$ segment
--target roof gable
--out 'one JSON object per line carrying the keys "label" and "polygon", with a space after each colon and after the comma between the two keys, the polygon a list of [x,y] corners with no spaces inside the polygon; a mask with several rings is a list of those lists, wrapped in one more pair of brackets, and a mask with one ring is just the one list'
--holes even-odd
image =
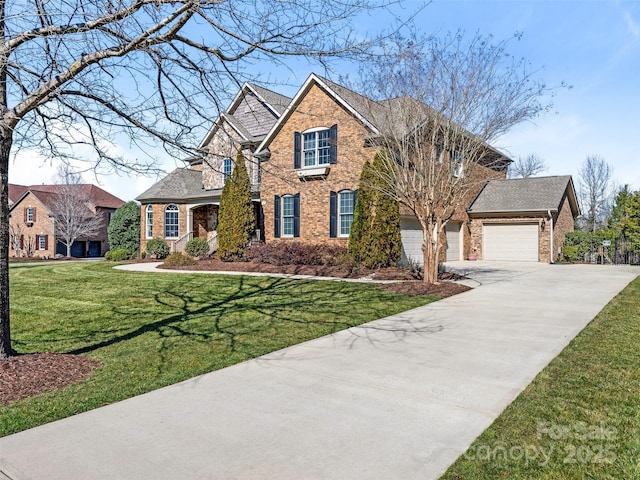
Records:
{"label": "roof gable", "polygon": [[517,179],[488,180],[467,211],[472,214],[530,212],[541,211],[541,212],[556,211],[560,208],[565,195],[567,195],[574,217],[580,213],[571,176],[550,176],[546,177],[536,177]]}
{"label": "roof gable", "polygon": [[[75,191],[74,193],[83,199],[83,201],[93,204],[95,207],[112,209],[116,209],[125,204],[125,202],[106,191],[92,184],[79,184],[75,185],[68,185]],[[53,184],[47,185],[37,185],[27,187],[22,196],[13,203],[12,208],[14,207],[30,194],[34,195],[50,212],[59,197],[61,185]]]}
{"label": "roof gable", "polygon": [[290,98],[268,89],[251,84],[245,83],[236,95],[225,112],[220,115],[200,144],[200,150],[209,144],[224,120],[242,137],[246,140],[260,141],[286,109],[291,100]]}
{"label": "roof gable", "polygon": [[135,199],[143,203],[162,202],[172,202],[183,201],[190,198],[197,198],[205,195],[205,191],[203,187],[201,171],[185,168],[178,168],[157,182]]}
{"label": "roof gable", "polygon": [[375,107],[376,103],[359,94],[312,73],[307,79],[281,116],[273,126],[257,149],[255,154],[259,156],[264,153],[277,134],[309,92],[313,86],[319,86],[324,92],[335,100],[369,129],[373,132],[377,133],[377,129],[374,124],[370,113]]}

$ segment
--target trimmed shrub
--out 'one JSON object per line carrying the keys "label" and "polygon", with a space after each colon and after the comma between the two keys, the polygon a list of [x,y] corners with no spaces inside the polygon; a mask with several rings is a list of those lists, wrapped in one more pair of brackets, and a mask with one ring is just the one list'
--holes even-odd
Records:
{"label": "trimmed shrub", "polygon": [[129,259],[131,256],[130,252],[124,248],[119,248],[121,249],[116,249],[105,252],[105,259],[111,261],[121,261]]}
{"label": "trimmed shrub", "polygon": [[378,268],[395,266],[401,258],[401,243],[399,203],[390,195],[385,193],[389,188],[384,179],[389,177],[388,169],[389,153],[385,148],[376,154],[372,163],[367,162],[364,166],[361,175],[354,213],[354,217],[349,240],[348,252],[356,262],[360,263],[367,268]]}
{"label": "trimmed shrub", "polygon": [[136,255],[140,248],[140,207],[136,202],[131,201],[118,208],[114,213],[108,226],[108,238],[111,251],[112,250],[126,249],[130,253],[130,257]]}
{"label": "trimmed shrub", "polygon": [[193,257],[199,257],[205,255],[209,252],[209,245],[207,241],[201,238],[193,238],[187,242],[185,248],[185,252],[189,255]]}
{"label": "trimmed shrub", "polygon": [[222,261],[243,260],[250,243],[251,236],[255,230],[255,222],[254,209],[251,196],[251,187],[242,151],[238,150],[231,178],[227,180],[221,193],[217,227],[218,239],[218,256]]}
{"label": "trimmed shrub", "polygon": [[562,252],[564,260],[566,261],[573,262],[577,260],[578,258],[578,247],[576,246],[567,245],[562,248]]}
{"label": "trimmed shrub", "polygon": [[142,251],[141,254],[141,259],[145,259],[147,255],[147,252],[146,251]]}
{"label": "trimmed shrub", "polygon": [[191,257],[180,252],[176,252],[168,256],[164,261],[164,265],[174,267],[178,267],[196,265],[197,261]]}
{"label": "trimmed shrub", "polygon": [[147,251],[149,255],[155,256],[156,259],[162,259],[166,258],[169,254],[170,249],[167,243],[164,239],[159,238],[155,238],[147,242]]}
{"label": "trimmed shrub", "polygon": [[247,259],[256,261],[262,263],[277,265],[326,265],[333,266],[344,262],[344,257],[346,253],[346,249],[343,245],[321,244],[310,244],[294,241],[276,241],[268,243],[261,243],[252,245],[247,252]]}

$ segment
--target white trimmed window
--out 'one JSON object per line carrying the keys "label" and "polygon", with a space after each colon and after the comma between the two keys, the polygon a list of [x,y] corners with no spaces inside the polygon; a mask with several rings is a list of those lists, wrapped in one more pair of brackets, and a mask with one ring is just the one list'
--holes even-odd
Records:
{"label": "white trimmed window", "polygon": [[233,168],[232,160],[229,158],[225,158],[223,161],[222,167],[223,177],[223,183],[227,183],[226,182],[230,177],[231,179],[232,171],[232,166]]}
{"label": "white trimmed window", "polygon": [[149,204],[146,208],[146,219],[145,223],[146,237],[147,239],[153,238],[153,207]]}
{"label": "white trimmed window", "polygon": [[356,196],[354,191],[343,191],[338,193],[338,237],[347,237],[349,236],[354,214],[355,200]]}
{"label": "white trimmed window", "polygon": [[330,129],[326,128],[322,129],[303,133],[303,167],[311,167],[321,165],[326,165],[330,163],[331,149],[331,140]]}
{"label": "white trimmed window", "polygon": [[178,206],[172,204],[165,207],[165,238],[179,238],[179,210]]}
{"label": "white trimmed window", "polygon": [[27,207],[25,217],[25,221],[28,223],[33,223],[34,221],[34,208],[32,207]]}
{"label": "white trimmed window", "polygon": [[295,222],[294,195],[286,195],[282,197],[282,237],[293,237],[295,232],[294,228]]}
{"label": "white trimmed window", "polygon": [[46,245],[46,236],[44,235],[38,235],[38,250],[46,250],[47,246]]}

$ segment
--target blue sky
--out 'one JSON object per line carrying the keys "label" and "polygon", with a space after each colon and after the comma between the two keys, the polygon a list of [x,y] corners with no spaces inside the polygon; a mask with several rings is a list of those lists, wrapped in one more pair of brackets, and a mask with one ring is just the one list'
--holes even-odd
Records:
{"label": "blue sky", "polygon": [[[503,39],[522,32],[522,40],[509,43],[509,52],[518,57],[523,57],[535,68],[540,68],[540,77],[549,86],[558,86],[563,82],[572,85],[572,89],[557,89],[553,102],[553,110],[530,123],[519,125],[497,142],[496,146],[506,151],[514,158],[534,153],[544,159],[549,168],[544,175],[572,174],[576,183],[579,168],[587,155],[600,155],[612,166],[615,180],[620,184],[630,183],[635,190],[640,188],[640,37],[640,2],[607,0],[557,1],[490,1],[436,0],[421,10],[415,22],[424,33],[443,33],[460,29],[471,35],[477,31]],[[89,173],[84,180],[97,183],[124,200],[131,200],[155,182],[156,178],[119,175],[92,177]],[[10,169],[10,182],[29,184],[52,182],[56,168],[25,154]],[[273,78],[292,85],[301,85],[311,71],[324,72],[304,62],[300,68],[272,72]],[[364,16],[356,27],[371,32],[389,25],[391,15]],[[424,2],[409,0],[401,7],[394,7],[394,13],[402,18],[419,8]],[[182,164],[158,151],[162,166],[169,172]],[[293,89],[283,88],[282,93],[294,94]]]}

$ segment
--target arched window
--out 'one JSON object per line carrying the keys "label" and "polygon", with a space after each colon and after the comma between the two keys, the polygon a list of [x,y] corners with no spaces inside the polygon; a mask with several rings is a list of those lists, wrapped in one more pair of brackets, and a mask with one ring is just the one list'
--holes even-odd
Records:
{"label": "arched window", "polygon": [[179,210],[178,206],[172,204],[165,207],[165,238],[179,238]]}
{"label": "arched window", "polygon": [[227,183],[225,182],[231,177],[232,173],[232,165],[233,167],[232,160],[229,158],[225,158],[223,161],[222,169],[223,175],[223,183]]}
{"label": "arched window", "polygon": [[149,238],[153,238],[153,209],[151,205],[146,206],[146,220],[145,224],[146,228],[146,238],[151,239]]}

